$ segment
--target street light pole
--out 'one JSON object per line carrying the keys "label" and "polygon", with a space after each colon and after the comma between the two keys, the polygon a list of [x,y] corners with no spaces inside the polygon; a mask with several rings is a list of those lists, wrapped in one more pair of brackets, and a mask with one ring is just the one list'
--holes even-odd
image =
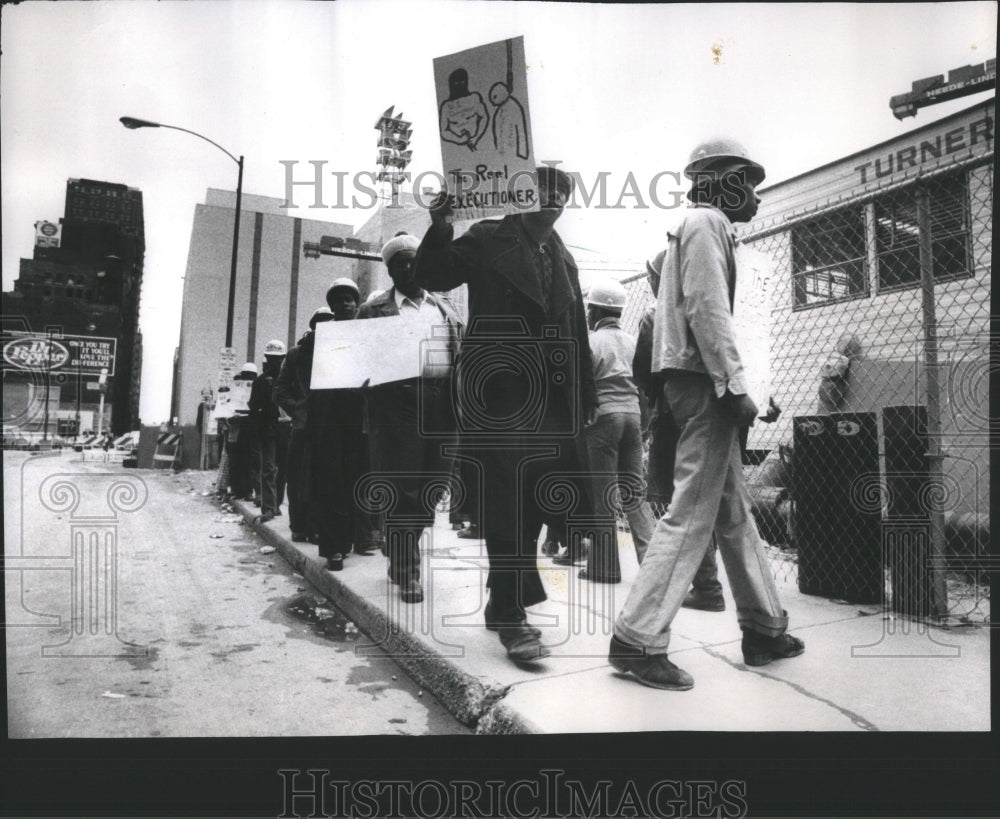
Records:
{"label": "street light pole", "polygon": [[235,216],[233,234],[233,239],[227,313],[227,320],[225,342],[227,348],[232,347],[235,299],[235,293],[237,274],[237,262],[241,209],[241,200],[244,164],[244,158],[242,154],[238,160],[238,182],[236,192]]}
{"label": "street light pole", "polygon": [[234,317],[238,245],[241,210],[241,202],[244,162],[244,158],[241,154],[238,158],[217,143],[201,134],[185,128],[124,116],[119,119],[124,127],[134,129],[147,127],[154,128],[164,128],[181,131],[193,135],[211,144],[224,153],[238,165],[238,182],[236,192],[236,201],[228,301],[225,346],[232,347],[232,341]]}

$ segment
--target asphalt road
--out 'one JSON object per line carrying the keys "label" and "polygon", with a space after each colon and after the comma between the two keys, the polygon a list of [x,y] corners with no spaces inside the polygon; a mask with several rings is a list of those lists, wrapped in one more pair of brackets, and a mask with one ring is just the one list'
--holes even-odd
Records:
{"label": "asphalt road", "polygon": [[207,494],[212,474],[125,470],[115,463],[84,462],[74,453],[35,455],[4,452],[4,489],[9,737],[175,737],[471,734],[387,657],[354,654],[355,629],[233,514],[223,513]]}

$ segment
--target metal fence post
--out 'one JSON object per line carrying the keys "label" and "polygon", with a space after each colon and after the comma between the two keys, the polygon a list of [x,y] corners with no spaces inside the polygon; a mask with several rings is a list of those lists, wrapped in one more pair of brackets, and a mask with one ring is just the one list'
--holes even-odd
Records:
{"label": "metal fence post", "polygon": [[931,491],[927,493],[931,523],[931,564],[933,596],[933,613],[943,617],[948,612],[947,595],[944,573],[946,567],[944,513],[934,502],[935,488],[944,486],[943,469],[944,457],[941,446],[941,412],[936,309],[929,194],[926,185],[918,185],[916,191],[917,218],[919,233],[919,257],[921,277],[922,303],[923,347],[926,392],[929,483]]}

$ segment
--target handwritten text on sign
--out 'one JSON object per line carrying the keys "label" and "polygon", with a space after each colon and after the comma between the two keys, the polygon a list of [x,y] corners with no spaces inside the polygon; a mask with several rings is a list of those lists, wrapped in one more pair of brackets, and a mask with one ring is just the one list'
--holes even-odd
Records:
{"label": "handwritten text on sign", "polygon": [[455,219],[482,218],[486,216],[538,210],[537,188],[534,178],[535,165],[529,113],[523,37],[516,37],[435,59],[434,64],[443,164]]}

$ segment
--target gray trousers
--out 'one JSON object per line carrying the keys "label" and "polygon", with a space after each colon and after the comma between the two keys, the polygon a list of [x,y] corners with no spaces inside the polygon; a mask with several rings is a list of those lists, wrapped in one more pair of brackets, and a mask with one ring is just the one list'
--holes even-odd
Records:
{"label": "gray trousers", "polygon": [[751,512],[751,499],[744,479],[736,420],[715,394],[711,379],[705,374],[671,371],[666,374],[663,395],[680,430],[674,466],[674,491],[669,510],[657,524],[638,575],[615,624],[615,633],[626,641],[646,648],[651,653],[665,653],[669,644],[670,627],[708,549],[714,529],[736,604],[740,627],[769,636],[778,636],[787,629],[787,617],[781,605],[768,561]]}
{"label": "gray trousers", "polygon": [[630,486],[638,490],[641,496],[625,500],[624,505],[638,560],[642,563],[653,530],[654,520],[649,504],[645,500],[645,490],[643,478],[641,416],[637,414],[619,413],[607,413],[602,415],[585,431],[591,471],[595,475],[594,500],[599,514],[613,516],[614,512],[609,503],[613,488],[610,484],[619,476]]}

